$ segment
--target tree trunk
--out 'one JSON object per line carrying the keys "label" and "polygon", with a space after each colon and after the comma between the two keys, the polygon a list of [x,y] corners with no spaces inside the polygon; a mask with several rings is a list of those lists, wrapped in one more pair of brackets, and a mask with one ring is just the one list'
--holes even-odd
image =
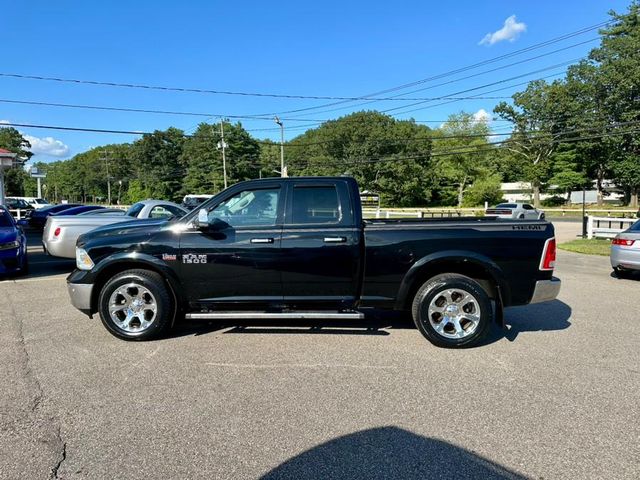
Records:
{"label": "tree trunk", "polygon": [[540,206],[540,185],[536,182],[532,184],[533,195],[533,199],[534,207],[539,208]]}
{"label": "tree trunk", "polygon": [[465,183],[463,182],[462,181],[459,185],[458,192],[458,208],[460,208],[462,207],[464,191],[464,187]]}
{"label": "tree trunk", "polygon": [[598,173],[596,185],[597,191],[597,205],[602,207],[603,203],[603,197],[604,199],[603,190],[603,175],[601,171],[598,172]]}
{"label": "tree trunk", "polygon": [[637,188],[632,188],[631,193],[629,205],[629,207],[633,208],[637,208],[638,206],[638,188],[636,187]]}

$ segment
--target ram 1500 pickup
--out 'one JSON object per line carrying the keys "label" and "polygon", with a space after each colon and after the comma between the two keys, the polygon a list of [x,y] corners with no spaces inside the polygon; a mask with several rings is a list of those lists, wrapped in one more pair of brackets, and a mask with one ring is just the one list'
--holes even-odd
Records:
{"label": "ram 1500 pickup", "polygon": [[363,219],[357,182],[347,177],[257,179],[239,183],[223,191],[180,219],[158,224],[131,222],[102,227],[79,237],[76,249],[77,268],[67,279],[72,305],[90,316],[97,312],[108,331],[119,338],[131,340],[153,339],[169,328],[177,318],[204,319],[314,319],[320,322],[332,319],[361,319],[371,309],[392,309],[410,312],[419,331],[435,345],[446,347],[472,346],[483,340],[493,320],[501,321],[503,307],[553,300],[559,292],[560,281],[552,276],[556,253],[553,224],[540,220],[523,221],[473,217],[452,219]]}

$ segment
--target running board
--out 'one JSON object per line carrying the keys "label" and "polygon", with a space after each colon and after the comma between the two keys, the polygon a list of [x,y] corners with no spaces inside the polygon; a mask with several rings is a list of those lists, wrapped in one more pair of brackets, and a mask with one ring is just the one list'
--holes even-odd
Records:
{"label": "running board", "polygon": [[364,313],[358,312],[348,312],[344,313],[340,312],[239,312],[226,312],[188,313],[184,316],[188,319],[207,320],[213,319],[217,320],[254,319],[272,319],[276,320],[283,319],[306,319],[329,320],[341,319],[342,320],[347,320],[365,319]]}

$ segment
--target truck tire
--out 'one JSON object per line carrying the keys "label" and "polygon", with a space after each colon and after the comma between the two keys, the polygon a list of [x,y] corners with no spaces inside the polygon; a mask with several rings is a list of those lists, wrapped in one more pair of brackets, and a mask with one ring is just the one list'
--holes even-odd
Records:
{"label": "truck tire", "polygon": [[414,298],[412,308],[412,315],[417,328],[430,342],[439,347],[452,348],[470,347],[476,345],[482,341],[489,331],[492,321],[493,313],[489,297],[481,285],[473,279],[463,275],[451,273],[438,275],[426,281],[417,292]]}
{"label": "truck tire", "polygon": [[99,314],[103,324],[111,334],[121,339],[142,341],[157,338],[170,327],[174,312],[173,297],[162,277],[158,273],[147,270],[136,269],[122,272],[116,275],[105,283],[99,294],[98,305]]}

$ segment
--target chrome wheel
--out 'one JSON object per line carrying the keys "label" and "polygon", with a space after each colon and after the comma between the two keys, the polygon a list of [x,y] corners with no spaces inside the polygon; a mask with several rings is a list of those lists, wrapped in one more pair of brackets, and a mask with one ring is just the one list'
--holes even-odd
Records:
{"label": "chrome wheel", "polygon": [[153,323],[156,317],[158,308],[156,300],[150,290],[143,286],[136,283],[130,283],[119,286],[111,295],[109,301],[109,314],[111,319],[118,328],[128,333],[139,333],[148,329]]}
{"label": "chrome wheel", "polygon": [[477,299],[469,293],[460,289],[448,289],[437,293],[431,301],[428,308],[428,316],[430,324],[438,334],[446,338],[455,339],[461,339],[473,334],[476,330],[480,321],[481,313]]}

